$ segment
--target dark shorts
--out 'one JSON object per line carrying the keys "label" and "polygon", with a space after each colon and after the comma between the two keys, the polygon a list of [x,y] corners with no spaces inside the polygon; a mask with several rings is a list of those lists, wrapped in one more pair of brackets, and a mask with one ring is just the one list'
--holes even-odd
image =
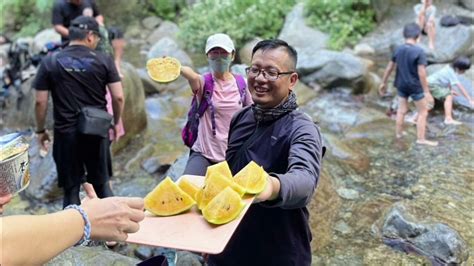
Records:
{"label": "dark shorts", "polygon": [[[109,143],[108,139],[95,136],[79,134],[75,132],[69,133],[60,133],[55,131],[54,136],[53,153],[53,157],[55,161],[58,175],[58,186],[68,188],[78,185],[85,181],[97,185],[103,184],[109,180],[109,174],[107,161],[110,156]],[[87,173],[87,179],[84,178]]]}
{"label": "dark shorts", "polygon": [[400,90],[398,90],[397,93],[399,97],[405,98],[409,98],[409,97],[414,101],[418,101],[424,98],[424,93],[422,92],[407,92]]}
{"label": "dark shorts", "polygon": [[216,164],[205,157],[199,152],[198,152],[191,150],[190,153],[183,175],[196,175],[205,176],[207,169],[208,166]]}

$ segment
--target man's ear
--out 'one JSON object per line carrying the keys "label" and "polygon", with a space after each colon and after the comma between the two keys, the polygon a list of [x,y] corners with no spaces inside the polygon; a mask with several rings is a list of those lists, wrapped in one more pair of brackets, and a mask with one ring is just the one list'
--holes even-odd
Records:
{"label": "man's ear", "polygon": [[292,91],[296,85],[299,79],[299,77],[297,72],[295,72],[290,75],[290,83],[289,90]]}

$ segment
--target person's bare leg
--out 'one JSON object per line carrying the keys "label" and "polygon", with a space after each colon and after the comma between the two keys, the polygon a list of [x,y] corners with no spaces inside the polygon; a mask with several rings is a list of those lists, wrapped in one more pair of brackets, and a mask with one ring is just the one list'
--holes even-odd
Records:
{"label": "person's bare leg", "polygon": [[429,48],[433,50],[435,49],[435,38],[436,32],[435,27],[435,23],[433,19],[429,19],[427,23],[426,22],[425,31],[427,32],[429,43]]}
{"label": "person's bare leg", "polygon": [[417,139],[416,143],[424,145],[437,146],[438,142],[434,141],[430,141],[426,140],[425,136],[426,128],[426,122],[428,114],[428,111],[426,98],[422,99],[414,102],[418,111],[417,128]]}
{"label": "person's bare leg", "polygon": [[404,132],[403,129],[404,118],[406,113],[408,110],[408,102],[407,98],[399,97],[398,98],[398,103],[399,101],[396,117],[396,137],[399,138],[403,137]]}
{"label": "person's bare leg", "polygon": [[112,46],[114,50],[114,59],[116,67],[119,72],[120,76],[123,77],[123,75],[121,69],[121,61],[126,43],[125,39],[121,38],[117,39],[112,40]]}
{"label": "person's bare leg", "polygon": [[445,124],[458,125],[462,124],[462,122],[454,120],[452,116],[452,109],[453,101],[453,97],[452,95],[448,95],[445,100],[444,103],[445,118],[444,122]]}

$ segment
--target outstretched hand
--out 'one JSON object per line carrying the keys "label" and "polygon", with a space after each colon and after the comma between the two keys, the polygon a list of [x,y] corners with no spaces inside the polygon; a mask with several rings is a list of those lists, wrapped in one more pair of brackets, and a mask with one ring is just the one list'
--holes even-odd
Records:
{"label": "outstretched hand", "polygon": [[253,202],[253,203],[257,203],[270,200],[273,200],[277,198],[280,190],[280,181],[276,178],[272,176],[268,175],[267,178],[267,182],[265,187],[263,191],[257,195]]}
{"label": "outstretched hand", "polygon": [[139,231],[139,225],[138,223],[144,219],[144,202],[142,198],[122,197],[111,197],[102,199],[94,198],[83,202],[82,207],[86,212],[89,218],[91,225],[91,239],[98,240],[123,241],[127,239],[129,233],[133,233]]}
{"label": "outstretched hand", "polygon": [[42,133],[38,133],[37,136],[40,145],[40,149],[45,150],[43,151],[48,151],[48,143],[50,142],[50,138],[48,133],[46,131]]}

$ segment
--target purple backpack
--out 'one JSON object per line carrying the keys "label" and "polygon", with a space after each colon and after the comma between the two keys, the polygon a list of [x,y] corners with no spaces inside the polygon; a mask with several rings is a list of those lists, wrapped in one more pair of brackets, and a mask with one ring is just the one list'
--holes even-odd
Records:
{"label": "purple backpack", "polygon": [[[199,106],[195,95],[193,98],[190,109],[188,113],[188,117],[187,122],[181,133],[184,144],[189,147],[192,147],[196,140],[198,132],[199,120],[203,115],[209,106],[211,113],[211,117],[212,131],[214,136],[216,135],[216,131],[215,114],[214,107],[211,100],[214,88],[214,83],[213,78],[211,73],[204,74],[204,84],[203,93]],[[243,106],[245,104],[246,88],[246,84],[244,79],[241,75],[233,74],[237,84],[241,98],[239,99]]]}

